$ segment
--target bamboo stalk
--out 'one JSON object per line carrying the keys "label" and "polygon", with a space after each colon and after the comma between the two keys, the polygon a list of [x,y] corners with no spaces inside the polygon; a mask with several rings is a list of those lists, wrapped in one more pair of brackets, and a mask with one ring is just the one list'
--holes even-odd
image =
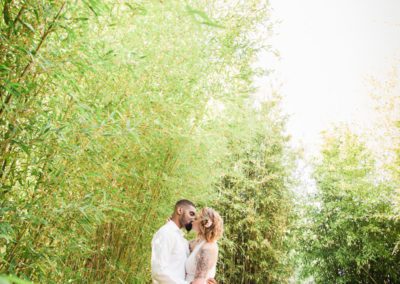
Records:
{"label": "bamboo stalk", "polygon": [[9,28],[8,32],[7,37],[10,38],[11,32],[13,30],[15,30],[15,26],[18,21],[20,21],[20,17],[21,17],[23,12],[26,8],[26,3],[24,3],[20,9],[18,13],[13,22],[12,28]]}
{"label": "bamboo stalk", "polygon": [[[4,157],[4,161],[3,159],[0,173],[0,179],[2,179],[7,165],[7,159]],[[5,151],[3,152],[4,156],[8,154],[10,151],[11,153],[12,147],[8,141],[8,143],[5,147]]]}
{"label": "bamboo stalk", "polygon": [[[64,2],[53,19],[46,31],[42,35],[38,45],[33,53],[35,55],[37,54],[48,36],[53,29],[56,22],[60,16],[63,9],[64,9],[66,2]],[[33,65],[34,61],[32,57],[31,57],[29,61],[23,70],[19,77],[17,81],[19,83],[25,76]],[[4,110],[6,105],[9,104],[10,101],[12,97],[12,93],[8,93],[8,94],[5,99],[5,100],[0,109],[0,115],[2,114]]]}
{"label": "bamboo stalk", "polygon": [[[9,269],[10,263],[14,257],[15,253],[20,241],[27,231],[29,226],[26,226],[20,234],[19,233],[12,248],[7,258],[5,265],[8,265],[7,270]],[[0,267],[1,269],[3,266]]]}
{"label": "bamboo stalk", "polygon": [[361,268],[364,270],[364,271],[369,277],[373,282],[373,283],[377,284],[377,283],[372,276],[368,273],[364,267]]}
{"label": "bamboo stalk", "polygon": [[[53,19],[48,28],[44,33],[42,36],[40,41],[34,52],[34,55],[36,55],[40,49],[47,37],[53,29],[54,27],[55,22],[56,22],[61,14],[62,10],[63,10],[66,3],[64,2],[56,15]],[[31,67],[33,64],[33,59],[31,59],[29,63],[26,66],[20,76],[19,81],[22,79]]]}

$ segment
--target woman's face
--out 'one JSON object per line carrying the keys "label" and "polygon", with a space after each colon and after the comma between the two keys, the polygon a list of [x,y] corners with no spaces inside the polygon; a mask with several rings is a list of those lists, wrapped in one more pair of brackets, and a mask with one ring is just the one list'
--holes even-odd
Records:
{"label": "woman's face", "polygon": [[201,216],[197,215],[196,215],[195,219],[192,224],[192,230],[197,233],[199,233],[201,224]]}

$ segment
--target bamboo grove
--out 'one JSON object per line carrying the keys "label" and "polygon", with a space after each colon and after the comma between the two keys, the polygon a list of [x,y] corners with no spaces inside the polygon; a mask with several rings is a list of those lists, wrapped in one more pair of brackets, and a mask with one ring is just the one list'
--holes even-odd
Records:
{"label": "bamboo grove", "polygon": [[[214,206],[225,219],[225,235],[221,241],[217,281],[221,283],[286,283],[311,275],[317,283],[396,283],[400,282],[398,267],[400,257],[398,176],[399,146],[390,149],[393,157],[386,165],[386,179],[380,183],[374,176],[381,173],[374,168],[374,155],[365,149],[360,138],[350,133],[327,136],[322,160],[315,165],[315,177],[320,194],[315,201],[298,204],[294,190],[299,183],[295,174],[298,151],[291,148],[279,95],[274,94],[254,105],[253,78],[268,73],[253,65],[260,51],[272,52],[263,42],[272,27],[269,4],[265,1],[118,1],[100,0],[52,1],[0,0],[0,98],[0,276],[1,283],[150,283],[150,243],[153,233],[164,223],[177,199],[189,198],[200,206]],[[390,127],[396,135],[400,129],[395,119]],[[395,95],[394,104],[400,103]]]}

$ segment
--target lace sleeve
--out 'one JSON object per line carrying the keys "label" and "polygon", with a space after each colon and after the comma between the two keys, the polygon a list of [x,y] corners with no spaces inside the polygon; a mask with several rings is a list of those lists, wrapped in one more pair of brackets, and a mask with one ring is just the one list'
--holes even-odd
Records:
{"label": "lace sleeve", "polygon": [[196,256],[196,266],[195,281],[191,283],[204,283],[202,282],[196,282],[196,280],[198,280],[203,281],[207,279],[208,272],[213,268],[216,263],[217,259],[217,248],[212,246],[205,246],[200,249],[200,250]]}

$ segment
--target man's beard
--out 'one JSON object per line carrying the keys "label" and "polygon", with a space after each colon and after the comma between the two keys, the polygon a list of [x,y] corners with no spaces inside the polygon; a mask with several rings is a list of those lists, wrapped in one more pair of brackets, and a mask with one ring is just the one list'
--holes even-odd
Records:
{"label": "man's beard", "polygon": [[185,229],[188,231],[186,232],[190,232],[192,228],[192,223],[191,222],[186,224],[185,225]]}

